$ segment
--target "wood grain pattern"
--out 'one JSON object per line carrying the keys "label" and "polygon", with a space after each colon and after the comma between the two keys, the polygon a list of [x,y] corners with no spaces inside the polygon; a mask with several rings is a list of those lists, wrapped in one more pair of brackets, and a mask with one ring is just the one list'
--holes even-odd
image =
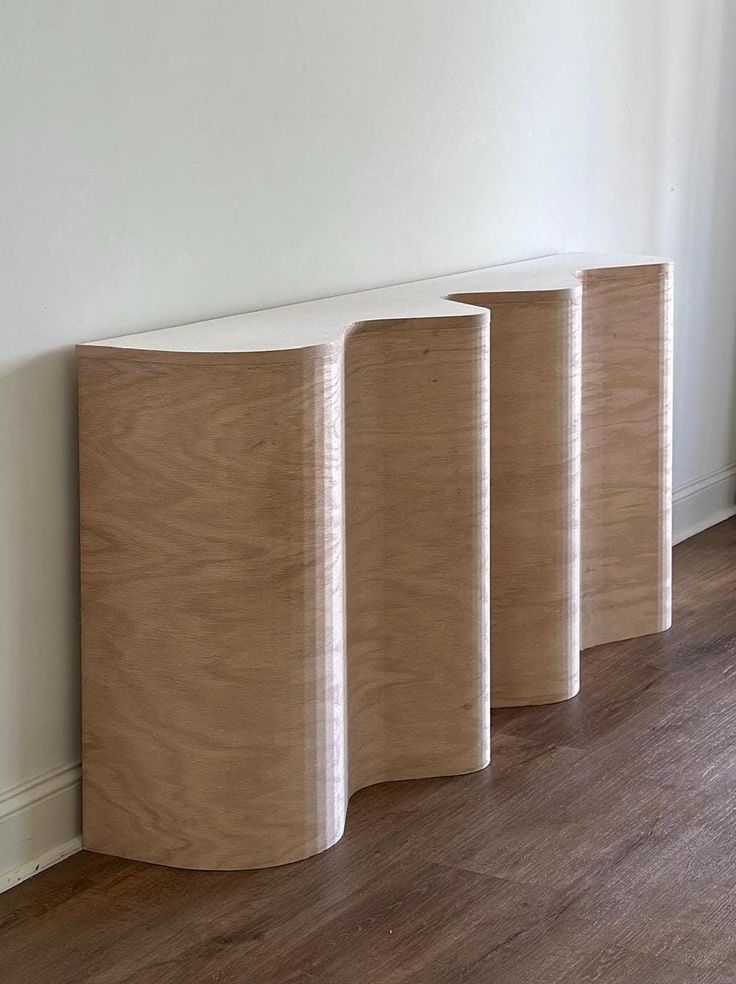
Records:
{"label": "wood grain pattern", "polygon": [[341,351],[337,345],[314,351],[311,358],[265,367],[170,365],[82,357],[79,361],[83,632],[83,706],[84,842],[90,849],[186,867],[247,867],[291,861],[327,847],[343,832],[345,802],[344,675],[342,579]]}
{"label": "wood grain pattern", "polygon": [[671,625],[671,565],[672,265],[665,264],[582,271],[584,324],[582,376],[583,384],[582,471],[582,645],[586,647],[664,630]]}
{"label": "wood grain pattern", "polygon": [[296,865],[246,872],[188,872],[83,852],[0,896],[0,978],[4,984],[315,984],[640,984],[731,984],[736,978],[736,819],[732,810],[736,749],[736,522],[735,518],[674,547],[674,624],[671,631],[589,650],[581,657],[582,687],[576,700],[561,704],[494,711],[492,768],[465,777],[379,785],[359,792],[351,804],[346,835],[331,851]]}
{"label": "wood grain pattern", "polygon": [[[326,849],[342,835],[349,791],[385,779],[469,771],[488,765],[488,316],[360,326],[346,340],[350,403],[347,463],[349,516],[343,536],[343,344],[301,350],[294,361],[227,362],[144,360],[87,348],[80,350],[80,453],[82,500],[84,842],[89,849],[190,868],[239,868],[286,863]],[[346,667],[344,569],[347,558],[350,661]],[[456,484],[452,497],[435,495],[450,479]]]}
{"label": "wood grain pattern", "polygon": [[490,756],[489,701],[488,317],[482,316],[364,324],[349,335],[346,354],[346,467],[347,633],[351,789],[388,779],[463,773],[486,767]]}
{"label": "wood grain pattern", "polygon": [[580,289],[453,295],[455,300],[487,306],[492,312],[491,381],[492,459],[492,706],[530,705],[570,699],[579,690],[579,535],[580,393]]}
{"label": "wood grain pattern", "polygon": [[573,254],[80,346],[85,843],[96,850],[192,867],[254,867],[305,858],[340,838],[350,792],[387,779],[464,773],[485,767],[489,756],[489,635],[493,651],[492,705],[499,707],[564,701],[578,693],[581,622],[584,646],[668,627],[670,594],[671,266],[648,258],[636,263]]}

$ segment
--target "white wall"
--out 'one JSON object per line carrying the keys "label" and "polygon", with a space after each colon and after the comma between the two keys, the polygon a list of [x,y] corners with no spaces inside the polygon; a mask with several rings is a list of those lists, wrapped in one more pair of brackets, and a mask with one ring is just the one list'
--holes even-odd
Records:
{"label": "white wall", "polygon": [[678,262],[675,486],[683,490],[677,509],[681,528],[706,524],[728,507],[736,472],[735,332],[736,256],[736,4],[730,0],[211,0],[4,0],[0,11],[2,131],[0,162],[0,647],[0,870],[13,869],[6,881],[72,847],[77,833],[78,652],[73,362],[74,342],[566,250],[622,250],[671,254]]}

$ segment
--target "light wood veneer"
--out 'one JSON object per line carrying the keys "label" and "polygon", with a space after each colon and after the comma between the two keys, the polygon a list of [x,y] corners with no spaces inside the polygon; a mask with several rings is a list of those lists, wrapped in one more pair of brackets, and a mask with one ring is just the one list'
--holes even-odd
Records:
{"label": "light wood veneer", "polygon": [[568,699],[579,691],[579,556],[580,350],[581,330],[579,290],[569,289],[453,296],[458,300],[485,305],[492,313],[491,401],[492,429],[491,455],[492,467],[492,706],[548,703]]}
{"label": "light wood veneer", "polygon": [[584,322],[582,378],[582,567],[581,576],[583,648],[669,629],[671,620],[672,266],[664,263],[609,269],[593,269],[582,272]]}
{"label": "light wood veneer", "polygon": [[324,850],[341,837],[350,792],[381,780],[472,772],[489,763],[490,706],[562,701],[577,692],[581,625],[584,645],[666,628],[669,618],[670,319],[671,266],[655,259],[572,254],[79,346],[83,664],[84,840],[94,850],[188,868],[240,868],[283,864]]}

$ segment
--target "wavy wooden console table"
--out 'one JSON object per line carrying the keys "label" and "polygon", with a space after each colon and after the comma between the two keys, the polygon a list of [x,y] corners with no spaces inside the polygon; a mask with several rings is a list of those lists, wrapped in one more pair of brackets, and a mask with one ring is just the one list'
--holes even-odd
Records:
{"label": "wavy wooden console table", "polygon": [[577,693],[580,641],[585,646],[667,629],[670,619],[671,266],[658,259],[570,254],[79,346],[83,665],[84,842],[90,850],[191,868],[246,868],[291,862],[324,850],[341,838],[350,792],[382,780],[464,773],[486,767],[490,754],[490,706],[562,701]]}

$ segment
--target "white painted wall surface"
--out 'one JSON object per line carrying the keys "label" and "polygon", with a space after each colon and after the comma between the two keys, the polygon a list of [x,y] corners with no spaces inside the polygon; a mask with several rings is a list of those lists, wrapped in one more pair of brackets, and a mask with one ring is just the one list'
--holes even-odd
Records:
{"label": "white painted wall surface", "polygon": [[736,4],[727,0],[104,0],[5,0],[0,7],[2,152],[0,158],[0,869],[7,884],[74,847],[78,828],[78,648],[73,353],[76,342],[567,250],[662,253],[678,261],[675,436],[676,521],[684,533],[722,516],[733,501],[736,482]]}

